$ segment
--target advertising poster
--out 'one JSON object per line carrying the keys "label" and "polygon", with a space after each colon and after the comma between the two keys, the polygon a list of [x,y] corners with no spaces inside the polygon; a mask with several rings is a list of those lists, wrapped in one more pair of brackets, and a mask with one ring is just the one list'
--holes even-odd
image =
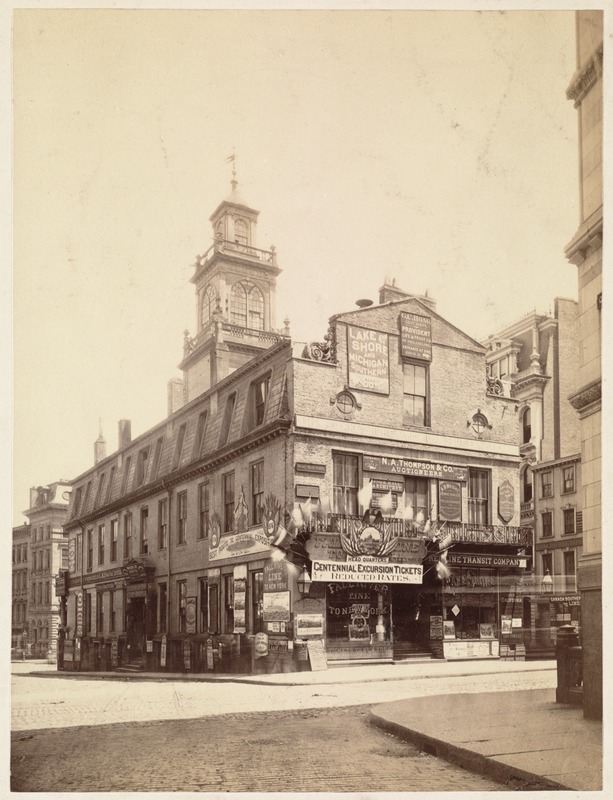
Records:
{"label": "advertising poster", "polygon": [[455,624],[453,620],[444,620],[443,623],[443,627],[444,639],[456,639],[455,628]]}
{"label": "advertising poster", "polygon": [[197,598],[194,596],[188,596],[186,599],[186,607],[185,611],[186,615],[186,633],[196,633],[196,614]]}
{"label": "advertising poster", "polygon": [[246,633],[246,579],[234,577],[234,633]]}
{"label": "advertising poster", "polygon": [[511,634],[512,630],[512,617],[503,615],[501,618],[501,634],[505,635],[506,634]]}
{"label": "advertising poster", "polygon": [[430,638],[439,640],[443,638],[443,620],[442,616],[430,616]]}
{"label": "advertising poster", "polygon": [[480,623],[479,628],[480,639],[491,639],[495,638],[494,628],[493,624],[489,623]]}
{"label": "advertising poster", "polygon": [[263,618],[265,622],[284,621],[290,621],[290,591],[286,592],[269,592],[263,594]]}
{"label": "advertising poster", "polygon": [[295,620],[295,634],[299,639],[307,636],[323,636],[323,614],[297,614]]}
{"label": "advertising poster", "polygon": [[389,395],[389,356],[388,333],[364,329],[348,325],[347,330],[348,368],[348,384],[350,388],[375,392]]}
{"label": "advertising poster", "polygon": [[254,644],[255,657],[258,658],[264,657],[268,655],[269,649],[268,641],[269,641],[267,633],[260,632],[255,635]]}

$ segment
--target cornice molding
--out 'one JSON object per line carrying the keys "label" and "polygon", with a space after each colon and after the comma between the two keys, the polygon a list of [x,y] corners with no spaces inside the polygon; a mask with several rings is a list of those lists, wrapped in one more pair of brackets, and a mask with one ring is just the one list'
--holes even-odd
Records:
{"label": "cornice molding", "polygon": [[596,403],[601,400],[601,379],[599,378],[568,397],[570,404],[579,412],[583,411],[589,406]]}

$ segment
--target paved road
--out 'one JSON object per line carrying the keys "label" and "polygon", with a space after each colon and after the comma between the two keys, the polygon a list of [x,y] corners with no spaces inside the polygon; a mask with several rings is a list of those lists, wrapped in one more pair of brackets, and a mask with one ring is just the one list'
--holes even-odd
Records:
{"label": "paved road", "polygon": [[[61,730],[23,731],[13,734],[12,763],[12,790],[62,792],[82,791],[295,792],[502,791],[505,787],[424,753],[368,724],[368,705],[339,708],[311,709],[263,713],[225,714],[202,719],[65,728]],[[286,687],[276,687],[277,692],[286,694]]]}
{"label": "paved road", "polygon": [[296,686],[254,685],[235,683],[208,683],[184,681],[153,681],[139,682],[74,678],[37,677],[18,673],[12,675],[12,730],[18,731],[75,726],[200,718],[240,712],[257,712],[336,707],[387,702],[397,699],[460,692],[479,692],[556,687],[556,674],[554,670],[537,670],[521,673],[506,673],[502,663],[500,673],[436,678],[420,678],[344,684]]}

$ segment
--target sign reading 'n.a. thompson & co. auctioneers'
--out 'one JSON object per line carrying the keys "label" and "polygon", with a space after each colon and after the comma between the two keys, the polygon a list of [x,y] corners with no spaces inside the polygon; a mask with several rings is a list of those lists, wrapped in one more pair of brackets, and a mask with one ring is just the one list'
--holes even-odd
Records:
{"label": "sign reading 'n.a. thompson & co. auctioneers'", "polygon": [[419,461],[401,458],[395,458],[384,456],[373,456],[363,455],[363,469],[367,471],[397,474],[410,476],[429,477],[435,479],[466,482],[468,477],[468,471],[466,467],[448,464]]}

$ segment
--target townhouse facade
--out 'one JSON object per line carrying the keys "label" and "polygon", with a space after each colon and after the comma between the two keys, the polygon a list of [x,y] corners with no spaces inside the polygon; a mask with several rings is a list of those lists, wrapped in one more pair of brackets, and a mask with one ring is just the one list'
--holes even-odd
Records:
{"label": "townhouse facade", "polygon": [[120,421],[118,450],[75,479],[67,521],[68,565],[60,592],[66,623],[61,632],[60,669],[132,669],[252,672],[312,668],[334,662],[399,659],[425,654],[441,658],[497,658],[513,649],[514,631],[523,615],[516,590],[532,558],[532,532],[520,525],[518,403],[486,379],[486,349],[438,315],[433,299],[412,295],[385,283],[378,301],[334,316],[321,342],[292,342],[287,327],[274,329],[274,294],[279,270],[276,252],[255,247],[257,212],[243,201],[233,180],[232,191],[211,216],[214,244],[194,265],[198,328],[194,336],[185,335],[181,379],[171,383],[167,418],[132,441],[129,422]]}
{"label": "townhouse facade", "polygon": [[71,487],[67,481],[59,481],[45,486],[33,487],[30,491],[30,508],[24,512],[29,524],[18,526],[13,529],[12,649],[21,650],[22,655],[55,660],[59,629],[61,625],[59,602],[55,590],[55,579],[67,565],[68,545],[63,529]]}

